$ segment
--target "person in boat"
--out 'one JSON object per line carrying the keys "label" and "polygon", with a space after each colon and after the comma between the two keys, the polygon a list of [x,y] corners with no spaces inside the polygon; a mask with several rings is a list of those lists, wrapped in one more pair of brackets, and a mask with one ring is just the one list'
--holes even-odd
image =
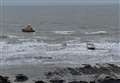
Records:
{"label": "person in boat", "polygon": [[95,50],[96,49],[94,44],[91,42],[87,42],[87,49],[90,50]]}
{"label": "person in boat", "polygon": [[34,31],[31,24],[28,24],[23,30],[22,28],[22,32],[35,32],[35,29]]}

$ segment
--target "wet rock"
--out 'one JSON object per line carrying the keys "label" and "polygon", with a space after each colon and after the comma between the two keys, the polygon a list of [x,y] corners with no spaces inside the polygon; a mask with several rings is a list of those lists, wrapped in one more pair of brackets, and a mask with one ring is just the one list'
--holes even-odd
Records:
{"label": "wet rock", "polygon": [[82,83],[87,83],[89,82],[81,81],[79,82]]}
{"label": "wet rock", "polygon": [[28,80],[28,77],[22,74],[20,74],[16,75],[15,83],[16,82],[24,82]]}
{"label": "wet rock", "polygon": [[[97,65],[82,64],[84,65],[80,67],[76,67],[72,68],[74,67],[61,68],[61,69],[59,68],[55,70],[51,71],[53,72],[48,72],[45,74],[48,79],[50,79],[55,76],[60,76],[62,78],[65,76],[69,76],[69,75],[71,76],[78,75],[77,77],[79,76],[86,75],[89,77],[85,78],[86,79],[88,78],[89,80],[89,82],[85,81],[72,81],[68,83],[120,83],[120,79],[119,81],[118,76],[120,72],[120,67],[116,65],[112,64],[95,64]],[[56,80],[52,80],[51,83],[61,83],[57,80],[56,82]]]}
{"label": "wet rock", "polygon": [[86,64],[85,63],[83,68],[79,68],[80,71],[85,74],[93,74],[97,73],[97,69],[96,68],[91,66],[92,65]]}
{"label": "wet rock", "polygon": [[47,78],[51,78],[55,76],[56,78],[56,76],[61,77],[65,76],[68,72],[67,73],[66,69],[62,69],[58,68],[56,70],[50,71],[45,73],[45,75]]}
{"label": "wet rock", "polygon": [[120,79],[118,79],[118,77],[112,75],[112,76],[104,74],[103,74],[99,76],[96,80],[97,83],[120,83]]}
{"label": "wet rock", "polygon": [[72,81],[70,82],[68,83],[87,83],[89,82],[81,81]]}
{"label": "wet rock", "polygon": [[98,70],[98,73],[101,74],[103,73],[106,74],[110,75],[111,74],[111,70],[109,68],[101,66]]}
{"label": "wet rock", "polygon": [[47,78],[48,79],[54,75],[52,72],[48,72],[46,73],[45,74],[45,75]]}
{"label": "wet rock", "polygon": [[80,83],[80,81],[70,81],[72,82],[68,82],[71,83]]}
{"label": "wet rock", "polygon": [[103,66],[105,65],[99,66],[100,65],[94,66],[92,66],[88,64],[82,64],[85,66],[81,67],[77,67],[75,68],[69,67],[61,69],[57,69],[53,71],[48,72],[44,75],[46,75],[46,77],[50,77],[55,75],[64,76],[69,74],[74,75],[90,75],[97,74],[101,75],[102,74],[106,74],[111,75],[112,74],[113,75],[115,73],[120,73],[120,68],[116,66],[113,65],[113,68],[112,65],[108,66]]}
{"label": "wet rock", "polygon": [[81,75],[81,73],[78,68],[67,68],[72,75]]}
{"label": "wet rock", "polygon": [[97,73],[97,68],[96,67],[92,67],[92,66],[88,64],[84,64],[84,67],[76,68],[67,68],[72,75],[82,75],[85,74],[83,75],[93,74]]}
{"label": "wet rock", "polygon": [[0,76],[0,83],[11,83],[8,79],[8,77],[6,77]]}
{"label": "wet rock", "polygon": [[22,32],[35,32],[35,29],[34,31],[31,24],[28,24],[23,30],[22,28]]}
{"label": "wet rock", "polygon": [[120,67],[114,64],[108,64],[109,66],[109,70],[110,68],[113,72],[118,73],[120,74]]}
{"label": "wet rock", "polygon": [[35,83],[46,83],[43,81],[35,81]]}
{"label": "wet rock", "polygon": [[120,83],[120,79],[106,79],[101,82],[99,83]]}
{"label": "wet rock", "polygon": [[64,80],[63,80],[53,79],[55,80],[50,80],[50,83],[64,83]]}
{"label": "wet rock", "polygon": [[90,81],[90,83],[95,83],[95,81]]}

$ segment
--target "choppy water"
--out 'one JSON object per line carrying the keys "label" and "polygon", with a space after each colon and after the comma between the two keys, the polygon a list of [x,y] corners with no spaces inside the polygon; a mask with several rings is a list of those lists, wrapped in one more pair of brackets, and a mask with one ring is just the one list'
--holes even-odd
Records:
{"label": "choppy water", "polygon": [[95,43],[96,49],[97,50],[88,50],[86,47],[86,43],[81,43],[79,39],[67,41],[66,44],[68,45],[64,46],[62,43],[56,44],[49,44],[42,41],[41,42],[36,39],[17,39],[13,40],[5,42],[0,42],[0,54],[1,52],[0,59],[0,64],[23,64],[28,63],[26,64],[41,63],[45,64],[48,63],[69,63],[73,64],[86,63],[91,63],[108,62],[119,62],[120,54],[119,55],[120,49],[120,43]]}
{"label": "choppy water", "polygon": [[[0,63],[1,65],[6,64],[25,64],[41,63],[45,64],[52,63],[69,63],[73,64],[86,63],[112,62],[119,62],[120,55],[120,51],[119,32],[120,32],[118,24],[119,15],[118,12],[118,6],[119,5],[116,4],[112,5],[108,5],[88,6],[90,5],[82,6],[22,6],[24,7],[18,6],[8,6],[4,8],[0,14],[0,26]],[[25,33],[21,32],[21,30],[27,23],[31,23],[36,31],[35,33]],[[88,41],[92,41],[94,42],[97,49],[93,51],[87,49],[86,46],[86,42]],[[63,45],[66,44],[66,46]]]}

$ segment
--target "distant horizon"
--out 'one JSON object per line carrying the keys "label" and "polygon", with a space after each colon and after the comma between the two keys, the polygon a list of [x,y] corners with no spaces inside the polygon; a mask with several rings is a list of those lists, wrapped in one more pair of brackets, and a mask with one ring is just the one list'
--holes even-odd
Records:
{"label": "distant horizon", "polygon": [[46,6],[49,5],[47,6],[51,5],[49,6],[54,5],[52,6],[57,5],[89,5],[87,4],[94,5],[104,4],[102,5],[107,4],[116,4],[120,2],[118,0],[114,1],[116,0],[33,0],[35,1],[31,0],[2,0],[0,5],[3,6],[1,5],[10,6],[17,6],[18,4],[18,6],[22,5],[22,6],[26,5],[27,6],[32,5],[30,6],[34,5],[32,6],[39,6],[37,5],[41,6],[45,6],[44,5]]}

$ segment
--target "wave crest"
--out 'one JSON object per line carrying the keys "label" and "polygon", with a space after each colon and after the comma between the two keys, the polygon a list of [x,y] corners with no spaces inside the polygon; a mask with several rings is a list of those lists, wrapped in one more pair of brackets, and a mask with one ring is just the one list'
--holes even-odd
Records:
{"label": "wave crest", "polygon": [[99,35],[108,34],[108,32],[106,31],[98,31],[94,32],[87,32],[84,34],[91,35]]}

